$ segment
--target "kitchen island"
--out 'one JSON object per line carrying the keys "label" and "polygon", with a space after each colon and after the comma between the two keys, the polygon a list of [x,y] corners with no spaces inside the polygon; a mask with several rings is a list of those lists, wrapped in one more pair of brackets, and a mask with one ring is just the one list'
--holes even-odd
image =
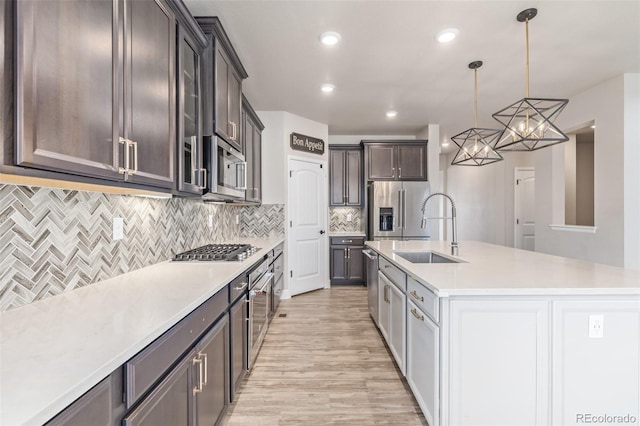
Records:
{"label": "kitchen island", "polygon": [[[452,256],[448,243],[440,241],[377,241],[365,243],[380,255],[378,279],[379,309],[378,326],[430,425],[561,425],[582,424],[589,415],[629,419],[628,424],[638,424],[640,412],[640,272],[472,241],[461,241],[458,256]],[[425,251],[440,254],[439,263],[416,263]]]}
{"label": "kitchen island", "polygon": [[[115,371],[122,370],[121,366],[160,337],[195,310],[212,300],[230,283],[260,261],[271,250],[282,242],[283,238],[264,239],[243,239],[239,242],[256,246],[261,249],[245,260],[237,262],[166,262],[136,270],[95,284],[2,313],[0,317],[0,383],[2,390],[0,402],[0,425],[43,424]],[[226,292],[221,303],[228,303]]]}

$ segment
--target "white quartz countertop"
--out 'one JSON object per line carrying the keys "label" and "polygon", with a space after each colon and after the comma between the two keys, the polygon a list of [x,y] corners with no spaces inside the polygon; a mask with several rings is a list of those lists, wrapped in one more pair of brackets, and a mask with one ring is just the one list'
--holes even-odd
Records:
{"label": "white quartz countertop", "polygon": [[362,231],[355,231],[351,232],[343,231],[330,231],[329,234],[330,237],[340,237],[347,236],[362,237],[366,237],[366,233]]}
{"label": "white quartz countertop", "polygon": [[262,249],[243,262],[165,262],[121,275],[95,284],[2,313],[0,317],[0,424],[7,426],[41,424],[50,419],[208,299],[236,277],[260,261],[267,252],[283,241],[283,237],[266,239],[242,239],[234,242],[249,243]]}
{"label": "white quartz countertop", "polygon": [[[449,241],[368,241],[367,245],[440,296],[517,295],[640,295],[640,271],[594,263],[473,241],[463,241],[459,243],[459,256],[451,256]],[[462,260],[464,263],[422,264],[409,262],[395,253],[405,251],[432,251]]]}

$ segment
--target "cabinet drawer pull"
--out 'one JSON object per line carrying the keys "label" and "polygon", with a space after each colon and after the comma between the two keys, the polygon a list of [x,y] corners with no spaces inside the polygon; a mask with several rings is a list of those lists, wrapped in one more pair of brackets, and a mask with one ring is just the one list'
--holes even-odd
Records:
{"label": "cabinet drawer pull", "polygon": [[424,316],[418,314],[415,308],[413,308],[412,307],[411,312],[414,316],[416,318],[422,321],[424,321]]}
{"label": "cabinet drawer pull", "polygon": [[350,240],[342,240],[342,243],[351,243],[354,241]]}
{"label": "cabinet drawer pull", "polygon": [[248,283],[243,281],[242,286],[238,287],[234,287],[234,290],[238,291],[242,291],[243,290],[247,287]]}
{"label": "cabinet drawer pull", "polygon": [[416,299],[422,302],[424,302],[424,297],[420,296],[418,296],[417,292],[414,290],[410,292],[410,295]]}

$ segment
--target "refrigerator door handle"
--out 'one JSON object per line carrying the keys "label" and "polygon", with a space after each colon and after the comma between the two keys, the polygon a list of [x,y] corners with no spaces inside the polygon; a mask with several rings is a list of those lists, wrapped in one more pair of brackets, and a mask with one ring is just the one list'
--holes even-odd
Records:
{"label": "refrigerator door handle", "polygon": [[403,230],[407,229],[406,228],[406,191],[404,188],[402,191],[403,213],[403,219],[402,217],[403,223]]}
{"label": "refrigerator door handle", "polygon": [[406,229],[406,190],[404,189],[402,189],[402,214],[403,230]]}
{"label": "refrigerator door handle", "polygon": [[402,189],[398,190],[398,227],[399,229],[403,229],[404,225],[403,220],[404,210],[402,193]]}

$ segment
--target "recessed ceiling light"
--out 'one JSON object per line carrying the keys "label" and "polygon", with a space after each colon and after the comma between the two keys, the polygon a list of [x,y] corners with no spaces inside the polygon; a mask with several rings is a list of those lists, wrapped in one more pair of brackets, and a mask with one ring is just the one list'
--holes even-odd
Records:
{"label": "recessed ceiling light", "polygon": [[390,118],[396,117],[398,113],[397,112],[392,110],[393,111],[390,111],[386,112],[386,116]]}
{"label": "recessed ceiling light", "polygon": [[449,28],[451,29],[446,29],[441,31],[436,34],[436,40],[441,43],[446,43],[451,41],[455,39],[459,32],[458,30],[454,28]]}
{"label": "recessed ceiling light", "polygon": [[334,91],[335,87],[333,84],[324,84],[321,86],[321,90],[326,93],[329,93]]}
{"label": "recessed ceiling light", "polygon": [[331,31],[329,31],[321,34],[319,38],[322,43],[328,46],[332,46],[336,44],[340,41],[341,37],[339,33]]}
{"label": "recessed ceiling light", "polygon": [[595,129],[596,128],[595,124],[590,126],[591,129]]}
{"label": "recessed ceiling light", "polygon": [[446,148],[447,147],[449,146],[449,142],[445,141],[441,143],[441,146]]}

